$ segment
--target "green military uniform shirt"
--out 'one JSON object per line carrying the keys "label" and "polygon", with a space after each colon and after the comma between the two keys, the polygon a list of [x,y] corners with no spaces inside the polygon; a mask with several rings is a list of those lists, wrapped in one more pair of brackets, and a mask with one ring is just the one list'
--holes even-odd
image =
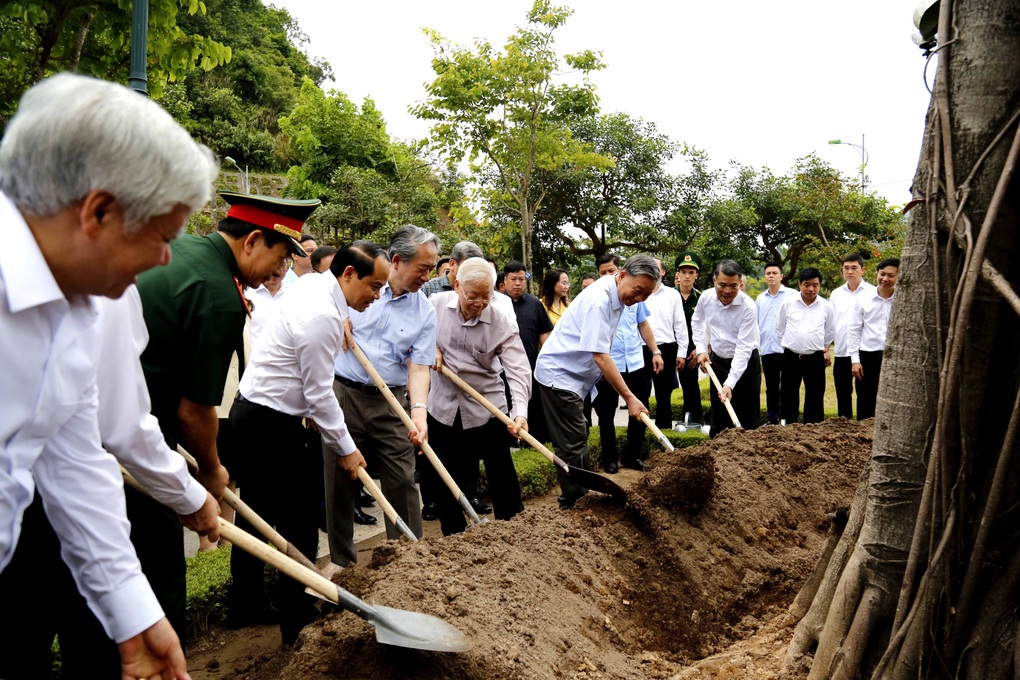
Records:
{"label": "green military uniform shirt", "polygon": [[683,304],[686,320],[689,341],[689,345],[685,356],[689,355],[691,351],[693,351],[695,347],[693,336],[691,320],[701,293],[697,288],[693,288],[691,293],[687,299],[683,299],[682,293]]}
{"label": "green military uniform shirt", "polygon": [[170,446],[175,448],[180,438],[177,411],[181,397],[202,405],[218,406],[222,401],[226,379],[233,353],[241,342],[247,311],[237,280],[238,271],[235,257],[222,236],[216,232],[207,237],[185,235],[171,243],[172,258],[168,266],[148,270],[139,276],[138,286],[150,339],[141,359],[152,403],[152,409]]}

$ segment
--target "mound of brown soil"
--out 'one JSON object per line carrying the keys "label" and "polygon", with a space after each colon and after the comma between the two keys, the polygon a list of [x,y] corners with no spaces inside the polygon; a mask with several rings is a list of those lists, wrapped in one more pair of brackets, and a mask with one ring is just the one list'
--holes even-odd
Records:
{"label": "mound of brown soil", "polygon": [[549,502],[529,504],[528,511],[508,522],[490,522],[456,536],[412,544],[392,543],[375,553],[372,563],[345,571],[340,584],[372,603],[435,615],[460,628],[474,645],[469,653],[451,654],[410,650],[376,644],[372,627],[349,613],[332,614],[305,629],[296,649],[272,664],[272,677],[536,678],[541,677],[667,677],[753,633],[787,606],[813,565],[827,531],[829,513],[849,504],[871,447],[870,426],[839,419],[812,426],[767,427],[753,432],[729,432],[693,450],[654,456],[655,468],[631,487],[626,508],[613,507],[607,498],[589,493],[573,511],[560,511]]}

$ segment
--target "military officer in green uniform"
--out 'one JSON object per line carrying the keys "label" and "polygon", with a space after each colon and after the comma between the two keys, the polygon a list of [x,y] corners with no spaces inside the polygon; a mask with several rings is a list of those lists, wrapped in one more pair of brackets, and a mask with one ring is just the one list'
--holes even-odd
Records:
{"label": "military officer in green uniform", "polygon": [[[150,341],[141,358],[154,413],[169,446],[183,445],[199,462],[199,480],[219,499],[230,477],[220,462],[216,444],[219,423],[216,408],[222,401],[231,356],[240,343],[249,306],[242,293],[245,287],[257,288],[289,257],[307,257],[298,241],[305,220],[321,202],[317,200],[291,200],[221,191],[230,208],[214,234],[204,237],[186,235],[172,242],[170,264],[139,276],[138,285]],[[128,516],[132,524],[132,536],[143,570],[179,636],[185,640],[185,569],[182,526],[173,512],[128,488]]]}
{"label": "military officer in green uniform", "polygon": [[684,413],[690,413],[691,423],[700,423],[703,418],[703,412],[699,382],[699,375],[691,324],[692,317],[701,293],[695,286],[700,271],[701,259],[697,254],[691,251],[684,251],[677,256],[675,264],[675,284],[682,297],[690,345],[687,349],[687,362],[684,368],[678,371],[679,383],[683,391]]}

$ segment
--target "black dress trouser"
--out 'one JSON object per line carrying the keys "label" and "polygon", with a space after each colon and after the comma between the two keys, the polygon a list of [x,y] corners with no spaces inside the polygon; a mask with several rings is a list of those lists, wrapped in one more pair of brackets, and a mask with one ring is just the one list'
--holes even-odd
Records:
{"label": "black dress trouser", "polygon": [[824,351],[819,351],[806,354],[800,354],[784,348],[782,371],[782,414],[788,425],[798,422],[800,407],[800,388],[802,380],[805,388],[803,418],[803,423],[816,423],[824,420],[825,366]]}
{"label": "black dress trouser", "polygon": [[863,420],[875,416],[878,388],[883,358],[883,350],[877,351],[860,351],[860,356],[863,372],[863,379],[858,382],[857,420]]}
{"label": "black dress trouser", "polygon": [[[760,410],[761,366],[757,348],[749,358],[746,369],[732,390],[733,394],[731,404],[744,430],[756,429],[760,425],[761,415]],[[713,382],[710,388],[711,410],[711,426],[710,437],[714,438],[724,430],[732,428],[733,424],[728,411],[719,399],[719,395]],[[721,384],[726,382],[731,369],[732,358],[724,358],[712,352],[710,356],[711,365]]]}
{"label": "black dress trouser", "polygon": [[654,374],[652,361],[653,355],[647,347],[643,347],[645,378],[649,385],[649,390],[653,386],[657,402],[654,417],[655,425],[661,429],[671,429],[673,425],[673,418],[671,400],[673,391],[678,387],[676,364],[678,347],[677,343],[664,343],[658,345],[664,364],[663,370],[659,374]]}

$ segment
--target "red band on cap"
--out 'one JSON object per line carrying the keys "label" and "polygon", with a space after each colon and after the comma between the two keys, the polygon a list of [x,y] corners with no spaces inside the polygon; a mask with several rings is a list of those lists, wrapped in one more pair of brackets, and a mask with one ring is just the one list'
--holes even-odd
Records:
{"label": "red band on cap", "polygon": [[275,231],[277,224],[301,232],[304,223],[300,220],[291,218],[249,205],[233,205],[228,210],[227,217],[233,217],[252,224]]}

